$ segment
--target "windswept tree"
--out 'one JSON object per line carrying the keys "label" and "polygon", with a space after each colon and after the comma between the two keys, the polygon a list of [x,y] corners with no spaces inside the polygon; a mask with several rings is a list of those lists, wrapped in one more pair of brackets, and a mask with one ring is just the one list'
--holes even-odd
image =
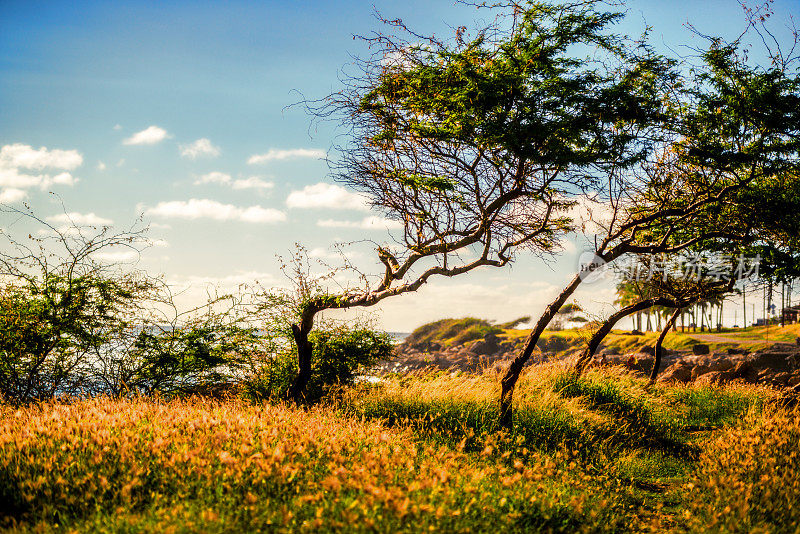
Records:
{"label": "windswept tree", "polygon": [[[763,221],[752,216],[753,196],[749,193],[778,177],[798,176],[800,141],[800,80],[793,48],[787,51],[776,46],[767,49],[771,61],[768,66],[752,65],[743,52],[742,37],[731,43],[712,38],[709,47],[702,55],[703,62],[671,108],[676,111],[673,136],[664,135],[670,141],[654,152],[651,160],[636,170],[617,176],[601,198],[613,214],[595,238],[595,264],[611,263],[627,255],[675,253],[696,246],[708,250],[731,243],[752,243],[763,229]],[[539,338],[565,302],[579,287],[587,273],[578,272],[540,317],[518,355],[511,363],[502,381],[500,412],[503,426],[511,427],[513,391],[524,366],[530,358]],[[751,20],[749,29],[768,42],[772,35],[760,25],[764,19]]]}
{"label": "windswept tree", "polygon": [[495,6],[501,13],[493,24],[470,33],[462,26],[448,42],[415,34],[398,21],[383,21],[397,31],[392,35],[376,34],[366,39],[375,54],[358,62],[361,74],[346,81],[345,89],[310,107],[317,116],[342,118],[349,135],[333,167],[337,180],[365,194],[376,210],[402,224],[402,233],[393,244],[376,249],[385,273],[369,284],[335,294],[310,295],[303,303],[293,330],[298,352],[298,376],[289,394],[298,401],[310,374],[312,349],[309,337],[317,314],[326,309],[373,305],[388,297],[416,290],[434,276],[456,276],[484,266],[501,267],[510,263],[521,249],[544,256],[558,251],[560,239],[573,228],[566,212],[582,192],[599,188],[612,170],[628,166],[646,154],[652,127],[663,119],[663,93],[671,82],[671,64],[652,53],[644,44],[627,41],[607,29],[622,16],[597,10],[601,2],[589,1],[555,5],[513,1]]}
{"label": "windswept tree", "polygon": [[[603,341],[618,321],[628,316],[657,307],[672,311],[656,343],[654,362],[651,372],[651,381],[655,380],[659,369],[662,353],[661,346],[666,335],[682,310],[697,303],[712,300],[720,300],[733,291],[741,268],[730,255],[717,258],[711,257],[699,267],[681,257],[647,256],[640,258],[638,264],[633,266],[637,274],[646,273],[637,280],[627,280],[623,285],[631,288],[631,299],[625,301],[624,306],[604,320],[590,338],[585,349],[579,356],[574,368],[579,376],[584,371]],[[658,264],[658,269],[654,269],[654,264]]]}

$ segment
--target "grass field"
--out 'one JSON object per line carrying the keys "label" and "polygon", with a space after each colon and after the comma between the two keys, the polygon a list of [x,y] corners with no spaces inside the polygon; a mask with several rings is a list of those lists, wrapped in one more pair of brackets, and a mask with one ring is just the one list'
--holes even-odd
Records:
{"label": "grass field", "polygon": [[592,371],[579,381],[554,364],[529,370],[518,389],[515,428],[510,434],[498,433],[496,410],[497,375],[426,374],[391,378],[380,385],[363,385],[341,391],[334,401],[308,408],[196,398],[181,400],[103,399],[0,408],[0,526],[10,532],[219,532],[266,531],[461,532],[501,531],[522,532],[796,532],[800,527],[799,424],[796,411],[775,406],[776,393],[768,389],[742,386],[646,387],[640,379],[614,370]]}

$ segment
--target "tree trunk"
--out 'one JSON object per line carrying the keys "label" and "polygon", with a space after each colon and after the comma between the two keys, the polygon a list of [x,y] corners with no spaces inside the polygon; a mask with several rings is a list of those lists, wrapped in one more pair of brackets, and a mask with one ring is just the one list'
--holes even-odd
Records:
{"label": "tree trunk", "polygon": [[652,330],[651,314],[649,310],[646,313],[646,326],[647,332],[653,331]]}
{"label": "tree trunk", "polygon": [[676,321],[678,315],[682,313],[682,310],[678,307],[669,319],[665,327],[661,332],[655,346],[653,367],[650,374],[649,385],[654,384],[659,371],[661,362],[663,349],[662,348],[663,341],[672,324]]}
{"label": "tree trunk", "polygon": [[308,306],[302,311],[300,324],[293,324],[291,327],[297,350],[298,362],[298,372],[286,395],[287,398],[298,404],[302,402],[304,398],[304,391],[311,377],[311,364],[313,349],[313,345],[309,339],[309,335],[313,327],[314,318],[317,312],[315,308]]}
{"label": "tree trunk", "polygon": [[642,331],[642,316],[641,312],[637,312],[636,317],[636,330],[640,332]]}
{"label": "tree trunk", "polygon": [[781,301],[780,316],[781,314],[780,321],[780,327],[784,327],[784,320],[785,298],[785,285],[783,282],[781,285]]}
{"label": "tree trunk", "polygon": [[594,334],[590,340],[586,349],[581,355],[576,363],[575,368],[576,374],[580,376],[591,360],[600,344],[619,320],[631,314],[651,307],[660,305],[673,307],[676,303],[670,299],[663,297],[656,297],[641,301],[626,307],[618,311],[609,317]]}
{"label": "tree trunk", "polygon": [[742,291],[743,307],[743,323],[742,327],[745,328],[747,327],[747,323],[746,302],[746,283],[743,283]]}
{"label": "tree trunk", "polygon": [[500,422],[503,429],[511,430],[513,421],[513,410],[512,405],[514,388],[525,365],[530,358],[541,335],[558,311],[579,286],[582,281],[581,274],[576,274],[572,280],[558,296],[545,310],[528,336],[520,354],[512,361],[501,382],[500,411]]}

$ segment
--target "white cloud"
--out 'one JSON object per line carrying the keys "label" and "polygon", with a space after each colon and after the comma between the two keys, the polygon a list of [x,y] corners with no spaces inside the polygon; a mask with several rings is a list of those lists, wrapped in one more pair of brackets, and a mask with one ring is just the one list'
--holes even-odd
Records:
{"label": "white cloud", "polygon": [[275,186],[273,182],[266,181],[259,177],[255,176],[252,176],[245,179],[237,179],[232,184],[233,189],[237,190],[248,189],[271,189]]}
{"label": "white cloud", "polygon": [[211,183],[227,184],[231,182],[231,176],[228,174],[220,172],[211,172],[206,174],[199,177],[194,183],[196,185]]}
{"label": "white cloud", "polygon": [[269,149],[266,153],[253,155],[248,160],[248,164],[260,164],[276,160],[280,160],[304,158],[325,158],[325,151],[318,149],[312,149],[299,148],[295,149]]}
{"label": "white cloud", "polygon": [[124,145],[151,145],[156,144],[170,137],[167,131],[157,126],[153,125],[145,129],[134,134],[122,141]]}
{"label": "white cloud", "polygon": [[29,145],[16,143],[11,145],[4,145],[0,151],[0,168],[21,168],[33,170],[41,170],[47,168],[67,170],[73,170],[83,163],[83,156],[77,150],[63,150],[57,149],[49,150],[45,147],[35,149]]}
{"label": "white cloud", "polygon": [[230,174],[219,172],[213,172],[200,176],[193,184],[198,185],[213,183],[230,186],[235,190],[256,189],[264,190],[265,189],[270,189],[274,187],[274,183],[266,181],[259,177],[253,176],[243,179],[233,180]]}
{"label": "white cloud", "polygon": [[156,206],[145,211],[145,215],[167,218],[195,219],[206,218],[220,221],[229,220],[235,220],[254,223],[273,223],[286,220],[286,214],[278,210],[262,207],[258,205],[244,208],[207,199],[191,199],[187,201],[178,201],[160,202]]}
{"label": "white cloud", "polygon": [[344,228],[354,228],[370,230],[398,229],[404,227],[399,221],[391,220],[375,216],[369,216],[359,221],[346,221],[330,219],[320,220],[317,221],[317,226],[323,227]]}
{"label": "white cloud", "polygon": [[96,165],[97,170],[102,171],[106,170],[106,164],[102,161],[98,161],[97,166]]}
{"label": "white cloud", "polygon": [[45,180],[45,184],[53,183],[63,185],[67,185],[71,186],[75,184],[78,180],[69,173],[65,172],[52,177],[51,181]]}
{"label": "white cloud", "polygon": [[[60,172],[54,176],[46,172],[39,172],[48,169],[66,171],[73,170],[83,163],[83,156],[77,150],[64,150],[56,149],[50,150],[45,147],[36,148],[19,143],[3,146],[0,150],[0,187],[19,189],[35,187],[46,188],[53,184],[64,185],[73,185],[78,181],[68,172]],[[29,171],[39,171],[34,174]]]}
{"label": "white cloud", "polygon": [[114,223],[112,220],[98,216],[94,212],[83,214],[76,212],[71,212],[52,216],[46,218],[50,222],[77,226],[108,226]]}
{"label": "white cloud", "polygon": [[180,152],[182,156],[194,159],[202,156],[215,157],[219,156],[221,152],[219,147],[213,145],[209,139],[205,138],[201,138],[188,145],[180,145]]}
{"label": "white cloud", "polygon": [[286,205],[290,208],[314,208],[343,209],[365,211],[369,211],[369,206],[365,196],[350,192],[340,186],[328,184],[320,182],[316,184],[305,187],[301,190],[292,191],[287,198]]}
{"label": "white cloud", "polygon": [[113,130],[118,131],[122,129],[122,126],[120,124],[116,124],[113,128]]}
{"label": "white cloud", "polygon": [[27,196],[26,192],[20,189],[12,188],[8,188],[6,189],[0,190],[0,203],[10,204],[21,201],[23,199]]}

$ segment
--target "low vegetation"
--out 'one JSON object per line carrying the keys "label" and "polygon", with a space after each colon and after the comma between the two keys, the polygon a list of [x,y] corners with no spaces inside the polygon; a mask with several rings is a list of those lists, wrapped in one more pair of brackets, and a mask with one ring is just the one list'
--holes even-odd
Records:
{"label": "low vegetation", "polygon": [[488,334],[501,334],[503,329],[484,320],[471,317],[466,317],[459,319],[445,319],[426,324],[416,329],[406,338],[405,342],[411,345],[423,347],[447,347],[461,344],[471,341],[484,338]]}
{"label": "low vegetation", "polygon": [[578,380],[556,364],[533,367],[523,375],[513,432],[500,434],[495,401],[499,376],[435,373],[390,377],[378,384],[362,383],[342,389],[336,399],[307,408],[229,398],[221,401],[198,397],[160,401],[154,398],[80,400],[70,403],[52,402],[0,409],[0,517],[4,528],[19,532],[91,531],[98,532],[223,532],[265,530],[292,531],[521,531],[581,532],[647,531],[790,532],[800,528],[800,519],[792,506],[800,489],[797,454],[792,445],[800,435],[796,410],[777,405],[774,391],[757,387],[660,386],[647,390],[644,380],[617,370],[592,370]]}

